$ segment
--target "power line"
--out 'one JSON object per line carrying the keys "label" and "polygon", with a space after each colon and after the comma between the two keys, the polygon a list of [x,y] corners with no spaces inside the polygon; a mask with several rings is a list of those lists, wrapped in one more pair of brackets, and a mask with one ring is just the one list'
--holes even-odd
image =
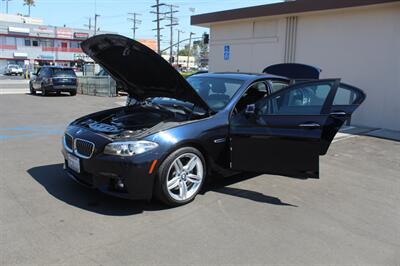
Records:
{"label": "power line", "polygon": [[128,16],[132,16],[131,17],[127,19],[131,21],[132,21],[133,25],[133,27],[131,28],[133,32],[133,39],[136,39],[136,30],[138,29],[137,25],[141,24],[142,21],[136,18],[142,14],[137,13],[133,12],[135,13],[128,13]]}
{"label": "power line", "polygon": [[178,20],[178,18],[173,15],[179,11],[175,9],[179,6],[172,5],[166,5],[169,7],[169,11],[163,14],[167,15],[166,16],[166,19],[168,19],[170,23],[165,26],[170,27],[170,46],[169,57],[169,61],[172,65],[173,61],[173,27],[179,25]]}
{"label": "power line", "polygon": [[151,11],[150,13],[156,14],[156,20],[153,20],[154,23],[155,21],[157,25],[156,29],[152,29],[157,31],[157,51],[159,55],[160,53],[161,37],[161,30],[164,29],[160,27],[160,21],[164,19],[162,18],[161,17],[162,13],[160,11],[160,7],[165,5],[164,3],[160,3],[160,1],[158,0],[156,0],[156,5],[150,6],[153,8],[155,8],[155,11]]}

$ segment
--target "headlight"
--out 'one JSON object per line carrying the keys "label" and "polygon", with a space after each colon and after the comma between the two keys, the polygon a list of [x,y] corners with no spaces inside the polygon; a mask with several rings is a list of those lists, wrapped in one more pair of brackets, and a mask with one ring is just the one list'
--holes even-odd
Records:
{"label": "headlight", "polygon": [[104,150],[104,154],[112,155],[127,156],[132,156],[134,155],[143,153],[158,147],[158,144],[153,142],[147,141],[124,141],[122,142],[114,142],[107,145],[106,146]]}

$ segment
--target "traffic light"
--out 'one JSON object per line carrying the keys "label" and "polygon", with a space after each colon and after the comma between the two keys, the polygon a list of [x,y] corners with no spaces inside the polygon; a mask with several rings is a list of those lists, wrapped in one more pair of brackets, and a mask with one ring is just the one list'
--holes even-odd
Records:
{"label": "traffic light", "polygon": [[209,44],[209,34],[205,34],[207,33],[203,34],[203,44]]}

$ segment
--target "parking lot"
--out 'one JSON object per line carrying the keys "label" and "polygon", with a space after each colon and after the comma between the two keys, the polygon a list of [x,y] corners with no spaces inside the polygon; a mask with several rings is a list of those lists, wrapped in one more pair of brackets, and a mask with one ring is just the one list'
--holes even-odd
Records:
{"label": "parking lot", "polygon": [[293,264],[400,265],[400,208],[398,204],[400,197],[400,142],[364,135],[348,135],[334,142],[327,155],[321,158],[320,166],[321,180],[302,180],[270,175],[250,176],[242,175],[210,182],[194,202],[182,207],[169,209],[156,202],[141,202],[118,199],[81,187],[64,174],[60,149],[63,130],[71,120],[88,113],[120,105],[125,99],[84,96],[53,96],[45,97],[22,94],[0,95],[0,265],[15,263],[45,265],[51,264],[82,265],[161,264],[165,265],[212,264]]}

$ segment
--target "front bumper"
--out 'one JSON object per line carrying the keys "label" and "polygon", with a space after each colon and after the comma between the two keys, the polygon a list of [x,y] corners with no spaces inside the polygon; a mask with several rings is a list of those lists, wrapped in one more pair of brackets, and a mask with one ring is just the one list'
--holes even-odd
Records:
{"label": "front bumper", "polygon": [[[62,153],[64,157],[64,169],[69,176],[79,183],[87,187],[93,188],[114,196],[130,199],[152,199],[154,180],[157,170],[158,165],[156,161],[155,167],[152,167],[154,161],[159,159],[159,153],[155,152],[150,152],[130,157],[125,157],[110,155],[106,155],[101,152],[109,141],[98,135],[87,130],[83,130],[78,128],[72,128],[68,135],[74,135],[79,131],[83,131],[78,137],[92,141],[96,147],[94,152],[90,158],[83,158],[74,152],[66,149],[64,144],[62,149]],[[69,167],[67,158],[69,153],[79,158],[80,173],[76,172]],[[149,170],[153,168],[153,172]]]}

